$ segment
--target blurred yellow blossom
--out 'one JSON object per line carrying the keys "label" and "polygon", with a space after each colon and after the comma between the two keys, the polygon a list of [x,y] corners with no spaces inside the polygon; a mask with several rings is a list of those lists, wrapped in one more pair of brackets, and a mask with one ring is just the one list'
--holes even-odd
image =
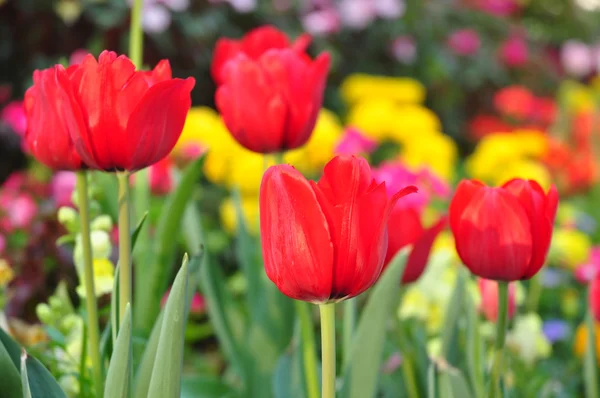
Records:
{"label": "blurred yellow blossom", "polygon": [[[95,291],[96,296],[98,297],[111,292],[114,284],[114,265],[108,258],[94,258],[93,263]],[[81,297],[85,297],[86,293],[83,284],[80,284],[76,290]]]}
{"label": "blurred yellow blossom", "polygon": [[418,81],[414,79],[405,77],[392,77],[361,74],[356,73],[348,76],[341,85],[341,93],[345,101],[349,103],[353,103],[366,98],[370,99],[375,98],[395,101],[401,103],[421,103],[424,101],[426,92],[425,87]]}
{"label": "blurred yellow blossom", "polygon": [[49,338],[41,324],[29,324],[24,321],[14,317],[8,319],[9,329],[10,332],[13,337],[24,346],[29,347],[47,341]]}
{"label": "blurred yellow blossom", "polygon": [[188,114],[180,137],[173,150],[174,154],[181,154],[191,147],[195,147],[199,149],[206,148],[224,148],[230,146],[235,142],[228,132],[218,113],[209,107],[192,107]]}
{"label": "blurred yellow blossom", "polygon": [[496,185],[516,177],[535,177],[542,185],[550,183],[548,174],[540,170],[541,164],[535,164],[548,151],[548,141],[543,132],[532,130],[518,130],[510,133],[499,133],[486,136],[480,141],[475,150],[467,160],[465,164],[466,171],[472,177]]}
{"label": "blurred yellow blossom", "polygon": [[392,136],[392,132],[396,125],[396,117],[397,105],[388,100],[377,98],[372,99],[362,100],[350,108],[347,118],[347,125],[358,129],[366,136],[374,139],[378,141],[382,141],[388,139]]}
{"label": "blurred yellow blossom", "polygon": [[558,94],[560,101],[570,113],[588,112],[594,109],[595,105],[595,100],[593,91],[588,87],[578,82],[569,80],[563,82],[560,87]]}
{"label": "blurred yellow blossom", "polygon": [[[241,202],[241,206],[246,226],[250,234],[257,235],[259,227],[259,205],[258,196],[251,196],[247,197],[242,197]],[[236,233],[237,223],[237,210],[233,198],[226,198],[220,206],[220,215],[223,226],[226,231],[232,234]]]}
{"label": "blurred yellow blossom", "polygon": [[6,260],[2,259],[0,259],[0,287],[6,286],[14,277],[14,273],[12,269]]}
{"label": "blurred yellow blossom", "polygon": [[578,266],[588,260],[592,246],[592,243],[589,236],[585,233],[576,229],[570,228],[557,228],[554,232],[550,250],[550,258],[561,265],[565,266],[569,269],[573,270]]}
{"label": "blurred yellow blossom", "polygon": [[456,144],[450,137],[442,133],[433,133],[425,137],[421,136],[417,138],[407,141],[402,148],[401,158],[410,168],[417,169],[425,166],[432,170],[435,174],[446,181],[451,181],[454,177],[458,152]]}
{"label": "blurred yellow blossom", "polygon": [[422,141],[426,141],[429,136],[441,131],[441,122],[437,115],[431,110],[425,107],[418,105],[397,106],[392,122],[392,127],[390,133],[390,138],[397,142],[403,143],[416,140]]}
{"label": "blurred yellow blossom", "polygon": [[491,182],[495,185],[500,185],[511,180],[511,179],[518,178],[530,180],[536,180],[544,190],[548,190],[552,183],[550,172],[548,170],[541,162],[529,159],[520,159],[506,165],[505,171],[498,173],[496,178]]}
{"label": "blurred yellow blossom", "polygon": [[343,127],[338,117],[332,112],[323,108],[319,114],[315,128],[311,137],[307,143],[301,148],[289,151],[285,153],[285,161],[305,173],[309,174],[321,171],[324,166],[334,155],[335,150],[343,132]]}
{"label": "blurred yellow blossom", "polygon": [[[583,357],[585,353],[587,348],[588,336],[588,329],[585,322],[582,322],[578,327],[575,334],[573,350],[575,354],[579,357]],[[600,364],[600,323],[595,322],[595,340],[596,354],[597,360]]]}

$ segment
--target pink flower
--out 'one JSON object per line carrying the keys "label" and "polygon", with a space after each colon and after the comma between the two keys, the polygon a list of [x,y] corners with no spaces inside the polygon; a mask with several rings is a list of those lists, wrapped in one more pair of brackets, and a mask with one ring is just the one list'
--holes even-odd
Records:
{"label": "pink flower", "polygon": [[26,130],[27,126],[27,122],[22,101],[12,101],[3,108],[0,114],[0,119],[9,125],[15,132],[21,136],[23,136]]}
{"label": "pink flower", "polygon": [[[190,312],[196,315],[200,315],[204,313],[206,309],[206,302],[203,296],[199,293],[195,293],[192,298],[190,308]],[[165,307],[170,292],[170,288],[163,296],[161,300],[161,307]]]}
{"label": "pink flower", "polygon": [[166,195],[171,192],[173,188],[172,161],[169,157],[167,157],[153,165],[149,169],[149,180],[151,192],[157,196],[161,196]]}
{"label": "pink flower", "polygon": [[20,172],[13,172],[8,178],[2,185],[2,192],[11,191],[15,192],[20,190],[24,185],[26,181],[26,177],[24,173]]}
{"label": "pink flower", "polygon": [[0,222],[5,231],[11,231],[14,229],[26,229],[31,224],[37,213],[38,208],[37,204],[30,195],[24,193],[16,194],[9,192],[3,193],[0,196],[0,205],[3,211],[3,216]]}
{"label": "pink flower", "polygon": [[51,182],[51,189],[52,197],[56,207],[59,208],[64,206],[73,207],[72,199],[72,195],[76,185],[76,177],[74,172],[66,171],[60,171],[55,173]]}
{"label": "pink flower", "polygon": [[507,67],[512,68],[520,67],[527,63],[529,59],[528,46],[526,40],[522,36],[514,34],[502,43],[499,49],[499,55],[500,59]]}
{"label": "pink flower", "polygon": [[372,0],[375,11],[377,15],[383,18],[389,19],[393,19],[401,17],[404,14],[406,6],[403,0]]}
{"label": "pink flower", "polygon": [[6,239],[4,235],[0,234],[0,255],[3,255],[6,248]]}
{"label": "pink flower", "polygon": [[313,11],[305,15],[302,19],[302,23],[305,30],[312,35],[326,35],[338,32],[341,27],[341,21],[338,13],[334,8],[330,7],[324,9]]}
{"label": "pink flower", "polygon": [[[482,278],[479,277],[478,284],[481,297],[480,310],[490,322],[496,322],[498,315],[498,282]],[[508,289],[509,302],[508,305],[508,318],[511,319],[516,311],[515,284],[511,282]]]}
{"label": "pink flower", "polygon": [[366,137],[356,128],[351,127],[346,129],[345,133],[335,150],[335,153],[339,155],[363,155],[372,153],[377,148],[377,141],[371,139]]}
{"label": "pink flower", "polygon": [[519,2],[515,0],[476,0],[476,7],[480,10],[499,17],[508,16],[514,13],[519,10]]}
{"label": "pink flower", "polygon": [[561,63],[566,73],[580,78],[587,76],[594,70],[594,57],[593,50],[584,43],[576,40],[569,40],[562,46],[560,55]]}
{"label": "pink flower", "polygon": [[408,65],[412,64],[415,60],[417,56],[417,47],[414,39],[410,36],[399,36],[392,42],[391,51],[396,60],[403,64]]}
{"label": "pink flower", "polygon": [[380,183],[385,181],[388,194],[397,192],[398,187],[403,187],[409,185],[415,185],[419,187],[418,192],[405,198],[397,203],[395,207],[412,208],[422,211],[425,206],[435,197],[440,198],[448,198],[451,192],[450,187],[427,169],[423,169],[417,172],[410,171],[402,162],[385,162],[373,170],[373,178]]}
{"label": "pink flower", "polygon": [[344,25],[350,28],[359,30],[367,27],[376,17],[376,11],[371,2],[372,0],[343,0],[339,5],[339,12]]}
{"label": "pink flower", "polygon": [[592,280],[598,275],[600,276],[600,245],[592,248],[589,258],[587,262],[577,267],[574,272],[574,276],[580,283],[584,284],[588,283]]}
{"label": "pink flower", "polygon": [[89,51],[85,49],[78,49],[71,53],[69,60],[69,64],[72,65],[77,65],[81,63],[87,54],[89,54]]}
{"label": "pink flower", "polygon": [[462,56],[466,56],[473,55],[479,50],[480,46],[480,39],[478,34],[475,30],[471,29],[462,29],[453,32],[448,38],[447,44],[452,51],[456,54]]}

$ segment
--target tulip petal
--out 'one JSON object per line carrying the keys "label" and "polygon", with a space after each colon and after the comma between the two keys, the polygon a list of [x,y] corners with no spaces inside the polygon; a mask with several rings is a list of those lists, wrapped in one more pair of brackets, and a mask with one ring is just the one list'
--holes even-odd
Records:
{"label": "tulip petal", "polygon": [[39,161],[54,169],[65,169],[76,170],[82,167],[81,159],[75,150],[74,144],[71,138],[71,134],[79,135],[86,130],[82,111],[76,99],[67,76],[67,72],[60,66],[40,71],[35,71],[33,76],[34,86],[27,90],[24,104],[28,122],[28,126],[25,136],[28,148]]}
{"label": "tulip petal", "polygon": [[228,129],[238,142],[248,149],[256,152],[265,153],[281,150],[288,112],[285,100],[276,90],[258,63],[243,55],[239,55],[234,59],[229,61],[223,73],[224,81],[216,93],[216,104]]}
{"label": "tulip petal", "polygon": [[263,177],[260,192],[260,224],[263,252],[266,274],[284,294],[295,299],[316,302],[325,302],[330,298],[332,286],[332,270],[334,258],[334,251],[329,228],[325,216],[309,183],[300,173],[291,166],[279,165],[268,169]]}
{"label": "tulip petal", "polygon": [[241,44],[239,41],[223,38],[217,41],[214,48],[211,66],[211,75],[213,79],[217,84],[221,84],[223,80],[222,76],[221,76],[223,68],[227,62],[235,57],[235,55],[241,51]]}
{"label": "tulip petal", "polygon": [[373,181],[369,164],[364,158],[359,158],[352,156],[337,156],[328,163],[324,168],[323,174],[317,184],[329,202],[334,206],[340,204],[349,203],[355,200],[358,195],[365,194],[370,187]]}
{"label": "tulip petal", "polygon": [[446,227],[448,218],[447,216],[443,216],[432,226],[425,230],[417,240],[413,241],[413,247],[407,261],[404,274],[402,278],[402,283],[411,283],[417,280],[422,274],[427,264],[431,249],[435,240],[441,231]]}
{"label": "tulip petal", "polygon": [[414,244],[422,235],[425,232],[421,222],[421,217],[418,211],[412,208],[404,208],[400,206],[395,206],[391,212],[388,222],[388,229],[389,239],[388,248],[385,261],[386,266],[396,254],[400,250],[404,247],[410,244]]}
{"label": "tulip petal", "polygon": [[449,208],[450,226],[455,236],[456,236],[460,219],[462,214],[469,204],[473,197],[480,189],[484,188],[484,185],[478,181],[472,180],[462,180],[457,187],[455,194],[450,204]]}
{"label": "tulip petal", "polygon": [[509,281],[521,279],[532,258],[532,241],[530,221],[524,208],[514,196],[500,188],[486,188],[478,190],[458,217],[454,227],[457,251],[465,264],[474,274],[489,279]]}
{"label": "tulip petal", "polygon": [[175,79],[158,83],[150,87],[131,115],[127,125],[125,153],[133,154],[125,165],[126,170],[137,170],[148,166],[160,160],[169,154],[178,140],[183,128],[186,116],[191,106],[191,99],[190,94],[195,84],[195,78]]}

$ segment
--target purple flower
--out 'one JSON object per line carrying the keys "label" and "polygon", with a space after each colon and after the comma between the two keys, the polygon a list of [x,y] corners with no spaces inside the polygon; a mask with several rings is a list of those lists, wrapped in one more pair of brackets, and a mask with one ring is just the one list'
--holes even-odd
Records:
{"label": "purple flower", "polygon": [[334,8],[331,7],[310,12],[302,17],[302,23],[305,30],[309,33],[315,35],[326,35],[334,33],[340,30],[341,26],[341,21],[338,13]]}
{"label": "purple flower", "polygon": [[566,321],[559,319],[552,319],[544,322],[543,327],[543,332],[549,341],[552,343],[566,339],[571,332],[570,325]]}
{"label": "purple flower", "polygon": [[399,62],[403,64],[408,65],[412,64],[415,60],[417,55],[417,47],[414,39],[410,36],[398,36],[392,43],[391,50],[392,54]]}
{"label": "purple flower", "polygon": [[51,186],[52,198],[57,208],[65,206],[73,207],[72,198],[72,194],[75,188],[76,182],[76,178],[75,173],[67,171],[62,171],[55,173],[52,179]]}

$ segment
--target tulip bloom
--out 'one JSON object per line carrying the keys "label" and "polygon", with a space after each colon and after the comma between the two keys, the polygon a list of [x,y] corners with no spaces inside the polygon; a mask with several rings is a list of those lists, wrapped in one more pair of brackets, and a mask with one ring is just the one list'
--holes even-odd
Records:
{"label": "tulip bloom", "polygon": [[512,281],[532,278],[544,264],[550,244],[558,202],[558,193],[553,185],[546,194],[537,182],[514,179],[499,187],[488,187],[477,181],[464,180],[459,185],[450,205],[450,223],[459,256],[472,273],[483,278],[501,281]]}
{"label": "tulip bloom", "polygon": [[289,48],[301,53],[305,51],[311,40],[310,36],[306,34],[300,36],[292,44],[285,33],[272,26],[266,25],[252,30],[245,35],[242,39],[238,40],[223,38],[217,41],[214,49],[211,67],[211,73],[215,82],[219,85],[224,82],[222,75],[223,68],[228,61],[233,59],[239,54],[245,54],[249,59],[257,60],[270,49],[284,49]]}
{"label": "tulip bloom", "polygon": [[329,54],[323,53],[313,61],[306,55],[290,49],[268,51],[255,60],[241,53],[226,64],[222,72],[223,82],[217,89],[215,100],[218,108],[229,131],[240,144],[249,150],[260,153],[272,153],[297,148],[305,144],[312,134],[322,102],[330,60]]}
{"label": "tulip bloom", "polygon": [[597,321],[600,322],[600,275],[596,275],[590,283],[589,291],[588,296],[588,303],[591,307],[592,313]]}
{"label": "tulip bloom", "polygon": [[[480,310],[490,322],[496,322],[498,317],[498,284],[496,281],[480,278],[478,281],[479,292],[481,297]],[[516,310],[516,299],[515,284],[510,282],[508,289],[508,318],[512,319]]]}
{"label": "tulip bloom", "polygon": [[415,208],[408,208],[397,204],[391,212],[388,223],[389,242],[385,262],[386,265],[390,263],[396,254],[403,248],[409,245],[413,245],[409,255],[402,279],[402,283],[406,284],[414,282],[420,277],[426,267],[429,255],[435,239],[441,231],[445,228],[448,217],[444,216],[439,219],[430,227],[426,229],[422,225],[420,212]]}
{"label": "tulip bloom", "polygon": [[103,51],[97,60],[91,55],[85,56],[81,64],[72,66],[66,69],[59,65],[49,69],[34,72],[34,85],[25,94],[25,107],[28,118],[26,141],[34,156],[51,168],[76,170],[85,167],[108,171],[135,171],[156,163],[170,152],[180,135],[191,102],[190,93],[195,83],[194,79],[173,79],[168,61],[161,61],[152,72],[137,71],[131,61],[125,56],[118,56],[113,52]]}
{"label": "tulip bloom", "polygon": [[260,191],[260,225],[266,274],[277,286],[281,292],[290,297],[319,304],[338,301],[359,295],[377,281],[383,268],[387,245],[387,224],[390,211],[400,198],[417,190],[414,186],[407,186],[389,198],[384,183],[379,184],[373,179],[367,161],[361,158],[339,156],[330,161],[325,167],[323,176],[317,183],[308,181],[293,167],[286,165],[275,166],[268,169],[263,178]]}

